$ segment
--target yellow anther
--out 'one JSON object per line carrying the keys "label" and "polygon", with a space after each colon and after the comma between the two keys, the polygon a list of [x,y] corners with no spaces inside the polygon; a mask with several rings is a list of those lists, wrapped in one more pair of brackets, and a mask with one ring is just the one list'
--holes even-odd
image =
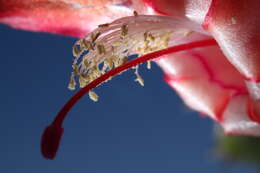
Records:
{"label": "yellow anther", "polygon": [[85,78],[81,75],[79,76],[79,80],[80,88],[81,88],[85,87],[87,84],[87,82]]}
{"label": "yellow anther", "polygon": [[122,41],[115,41],[114,43],[113,41],[113,46],[119,46],[125,43]]}
{"label": "yellow anther", "polygon": [[128,61],[128,57],[126,55],[125,57],[119,58],[115,58],[114,61],[114,66],[116,67],[120,66],[124,64]]}
{"label": "yellow anther", "polygon": [[75,64],[72,66],[74,75],[78,75],[79,73],[78,69],[78,65],[76,64]]}
{"label": "yellow anther", "polygon": [[95,102],[97,102],[99,97],[95,92],[90,90],[89,93],[89,98]]}
{"label": "yellow anther", "polygon": [[195,32],[191,30],[188,30],[184,32],[184,36],[186,36],[186,37],[191,35]]}
{"label": "yellow anther", "polygon": [[87,84],[88,83],[90,82],[90,76],[87,74],[81,74],[81,76]]}
{"label": "yellow anther", "polygon": [[146,32],[142,35],[144,35],[144,41],[147,41],[148,33]]}
{"label": "yellow anther", "polygon": [[[96,77],[91,73],[89,74],[88,75],[86,80],[88,81],[88,83],[90,83],[96,79]],[[89,80],[87,80],[87,79],[88,79]]]}
{"label": "yellow anther", "polygon": [[97,48],[99,55],[105,54],[106,52],[104,45],[100,44],[99,45],[98,43]]}
{"label": "yellow anther", "polygon": [[74,57],[78,57],[80,53],[80,51],[77,45],[74,45],[72,49],[72,52]]}
{"label": "yellow anther", "polygon": [[94,75],[92,76],[96,78],[102,75],[101,71],[99,70],[97,66],[94,66],[92,69],[92,73],[90,74]]}
{"label": "yellow anther", "polygon": [[68,87],[68,89],[73,90],[75,90],[76,83],[74,78],[75,77],[71,76],[70,81]]}
{"label": "yellow anther", "polygon": [[155,39],[155,35],[154,37],[151,33],[146,32],[143,34],[144,38],[144,42],[147,46],[150,42],[154,42],[156,38]]}
{"label": "yellow anther", "polygon": [[155,37],[150,33],[148,33],[148,38],[152,41],[156,40],[155,39]]}
{"label": "yellow anther", "polygon": [[128,33],[128,26],[125,24],[121,26],[121,34],[122,36],[126,36]]}
{"label": "yellow anther", "polygon": [[114,68],[113,67],[113,57],[109,57],[111,58],[108,58],[104,60],[104,64],[110,69]]}
{"label": "yellow anther", "polygon": [[138,16],[138,15],[137,11],[134,11],[133,14],[135,17]]}
{"label": "yellow anther", "polygon": [[125,64],[128,60],[128,57],[126,56],[122,57],[124,58],[120,58],[120,65],[121,65]]}
{"label": "yellow anther", "polygon": [[89,61],[90,60],[86,57],[84,57],[83,62],[83,63],[86,69],[87,68],[88,68],[90,64]]}
{"label": "yellow anther", "polygon": [[109,25],[109,23],[104,23],[106,24],[101,24],[97,26],[100,27],[102,28],[103,27],[108,27]]}
{"label": "yellow anther", "polygon": [[92,33],[91,36],[91,40],[93,44],[96,40],[101,34],[102,33],[98,32],[96,33]]}
{"label": "yellow anther", "polygon": [[85,48],[89,50],[94,50],[93,46],[90,41],[85,40],[87,39],[82,39],[82,42]]}
{"label": "yellow anther", "polygon": [[144,86],[144,82],[143,78],[139,75],[136,76],[138,77],[134,80],[137,82],[142,86]]}

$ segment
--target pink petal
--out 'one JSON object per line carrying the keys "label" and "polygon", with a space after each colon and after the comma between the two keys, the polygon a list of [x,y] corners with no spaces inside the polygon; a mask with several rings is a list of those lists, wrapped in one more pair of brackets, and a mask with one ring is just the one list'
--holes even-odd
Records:
{"label": "pink petal", "polygon": [[258,50],[259,50],[260,46],[260,38],[258,32],[260,26],[259,21],[260,14],[258,10],[260,7],[260,1],[254,0],[248,1],[242,0],[238,1],[234,0],[213,0],[213,2],[207,17],[208,19],[207,23],[205,24],[207,28],[212,34],[220,44],[223,50],[231,62],[236,66],[238,70],[242,73],[248,78],[255,78],[260,77],[260,62],[259,58],[260,54]]}
{"label": "pink petal", "polygon": [[247,84],[248,89],[251,95],[252,101],[251,118],[255,121],[260,122],[260,110],[259,105],[260,95],[259,97],[260,89],[260,55],[259,51],[260,47],[260,38],[258,32],[259,28],[260,16],[259,10],[260,6],[260,2],[256,0],[247,1],[245,0],[236,1],[234,0],[213,0],[211,7],[207,16],[205,26],[212,34],[220,44],[223,51],[232,64],[243,74]]}
{"label": "pink petal", "polygon": [[156,12],[160,14],[171,16],[177,16],[183,18],[187,18],[190,20],[196,22],[194,23],[202,24],[210,6],[211,2],[211,0],[143,0],[147,6],[151,7]]}
{"label": "pink petal", "polygon": [[197,49],[183,52],[171,55],[169,57],[161,58],[157,61],[159,65],[164,69],[166,82],[172,86],[180,95],[186,104],[193,109],[208,115],[212,118],[216,120],[221,122],[223,118],[223,112],[229,101],[233,95],[242,94],[246,94],[246,88],[241,76],[238,72],[226,59],[220,51],[218,47],[214,46],[215,47],[209,47],[206,49]]}
{"label": "pink petal", "polygon": [[[244,76],[240,76],[240,83],[247,78],[247,87],[243,85],[244,91],[248,90],[251,95],[238,93],[236,92],[229,97],[224,95],[224,91],[221,92],[212,85],[208,85],[208,77],[201,75],[197,75],[206,78],[200,82],[193,82],[194,86],[190,85],[187,90],[187,84],[183,86],[181,81],[174,81],[172,75],[167,75],[167,82],[177,90],[188,105],[194,109],[200,111],[209,115],[213,118],[219,120],[219,112],[221,112],[222,125],[227,133],[232,134],[260,135],[260,131],[258,123],[260,122],[260,93],[260,86],[259,82],[260,64],[258,51],[260,47],[259,37],[258,33],[260,13],[258,11],[260,4],[257,0],[248,1],[244,0],[239,1],[233,0],[213,0],[206,16],[204,26],[214,37],[218,42],[224,53],[228,59]],[[208,4],[203,4],[204,0],[192,1],[186,1],[185,5],[182,0],[177,4],[178,9],[166,0],[162,1],[154,0],[147,0],[151,6],[155,8],[158,12],[166,13],[170,15],[177,15],[187,17],[197,23],[202,24],[201,19],[205,17],[205,10]],[[232,65],[225,67],[219,69],[215,66],[214,68],[208,68],[216,70],[215,74],[221,74],[223,69],[234,68]],[[239,78],[230,76],[230,81],[234,87],[237,83],[233,81]],[[169,62],[161,64],[164,70],[169,69]],[[207,57],[207,50],[200,57],[208,60],[211,55]],[[200,91],[207,90],[207,94]],[[196,102],[190,100],[195,97]],[[223,55],[214,58],[225,57]],[[166,62],[170,60],[165,58]],[[190,11],[194,12],[192,15]],[[172,67],[174,70],[176,67]],[[186,69],[191,69],[187,67]],[[205,84],[205,79],[207,79]],[[217,80],[222,83],[222,81]]]}
{"label": "pink petal", "polygon": [[247,92],[247,89],[243,81],[243,77],[229,62],[216,45],[206,49],[198,49],[192,50],[170,55],[167,57],[160,58],[157,62],[165,72],[165,81],[176,90],[187,106],[197,111],[207,115],[221,123],[227,134],[260,135],[260,126],[249,118],[248,109],[248,101],[250,97]]}
{"label": "pink petal", "polygon": [[133,14],[133,7],[137,9],[142,10],[141,2],[132,3],[131,1],[127,0],[56,0],[52,1],[46,0],[2,0],[0,3],[0,22],[11,26],[15,28],[28,30],[40,32],[46,32],[57,33],[71,36],[82,37],[87,33],[97,27],[99,24],[108,22],[114,19]]}

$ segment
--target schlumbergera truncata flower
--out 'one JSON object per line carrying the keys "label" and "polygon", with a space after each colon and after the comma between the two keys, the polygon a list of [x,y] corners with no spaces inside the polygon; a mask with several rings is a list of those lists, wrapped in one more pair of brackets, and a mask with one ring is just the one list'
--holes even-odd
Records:
{"label": "schlumbergera truncata flower", "polygon": [[110,80],[113,76],[131,68],[135,68],[136,81],[144,86],[144,81],[138,71],[138,65],[146,62],[149,69],[151,61],[156,63],[163,69],[165,81],[176,90],[187,106],[210,117],[221,124],[226,133],[231,135],[247,135],[260,136],[260,109],[259,105],[260,93],[260,36],[258,30],[260,24],[260,0],[129,0],[4,0],[0,0],[0,22],[16,28],[34,31],[48,32],[80,37],[73,47],[74,60],[72,67],[72,72],[69,84],[69,89],[75,89],[78,83],[81,88],[65,105],[60,111],[52,123],[46,129],[43,135],[41,147],[43,156],[51,160],[55,157],[63,132],[62,124],[66,115],[75,103],[87,92],[92,100],[97,101],[99,96],[92,90],[104,82]]}

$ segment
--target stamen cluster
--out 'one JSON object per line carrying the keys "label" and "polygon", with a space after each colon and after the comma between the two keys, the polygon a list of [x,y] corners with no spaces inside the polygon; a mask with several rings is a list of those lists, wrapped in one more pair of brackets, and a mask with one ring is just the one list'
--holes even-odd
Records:
{"label": "stamen cluster", "polygon": [[205,40],[188,40],[191,42],[182,42],[183,38],[191,35],[192,32],[186,29],[186,25],[175,19],[164,16],[139,16],[135,11],[134,16],[122,18],[108,24],[102,24],[95,30],[84,38],[81,39],[76,42],[73,47],[73,54],[74,58],[72,66],[72,72],[68,88],[72,90],[76,88],[76,78],[78,81],[81,89],[71,97],[69,101],[63,106],[51,124],[47,126],[42,136],[41,147],[41,151],[44,157],[48,159],[54,159],[59,147],[60,142],[63,134],[63,122],[71,109],[84,95],[88,93],[90,98],[94,101],[98,101],[98,96],[92,89],[104,82],[111,79],[112,77],[125,71],[128,69],[134,68],[136,77],[135,81],[144,87],[144,81],[138,71],[139,65],[147,61],[147,68],[151,69],[151,61],[161,56],[192,49],[215,45],[217,44],[215,40],[211,39]]}
{"label": "stamen cluster", "polygon": [[[73,47],[73,54],[74,58],[72,67],[73,71],[72,71],[68,88],[73,91],[76,87],[76,82],[75,78],[77,78],[81,89],[99,77],[112,69],[123,65],[132,59],[146,54],[167,48],[171,39],[173,29],[169,29],[167,22],[161,24],[160,18],[151,18],[148,16],[140,16],[134,11],[134,17],[129,17],[132,19],[123,18],[110,23],[101,24],[96,30],[76,42]],[[136,81],[142,86],[144,86],[144,81],[138,71],[138,67],[135,67]],[[98,96],[94,91],[90,91],[89,94],[90,98],[94,101],[98,101]],[[147,61],[147,68],[151,69],[151,61]],[[154,26],[150,27],[153,22]]]}

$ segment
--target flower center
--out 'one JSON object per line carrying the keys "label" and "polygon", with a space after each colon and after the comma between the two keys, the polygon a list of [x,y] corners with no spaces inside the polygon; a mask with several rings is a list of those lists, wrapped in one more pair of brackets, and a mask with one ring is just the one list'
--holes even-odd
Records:
{"label": "flower center", "polygon": [[[73,68],[68,87],[71,91],[75,89],[77,83],[75,78],[78,80],[79,86],[81,89],[99,77],[112,69],[122,65],[132,59],[155,51],[164,49],[168,47],[171,36],[172,30],[167,27],[163,24],[157,25],[161,21],[157,19],[150,20],[149,16],[142,16],[141,19],[135,11],[131,23],[127,17],[109,24],[101,24],[98,29],[97,29],[85,37],[77,41],[73,47],[73,52],[74,58],[72,68]],[[136,67],[135,73],[136,77],[135,81],[139,82],[143,87],[144,81],[138,71],[138,67]],[[89,91],[89,95],[92,100],[97,101],[98,97],[93,91]],[[150,60],[147,64],[147,68],[151,69],[151,63]],[[151,25],[151,23],[157,24],[153,27],[147,27]],[[142,23],[139,21],[142,20]]]}
{"label": "flower center", "polygon": [[195,41],[183,44],[175,45],[173,41],[189,36],[190,34],[189,30],[181,28],[180,29],[172,27],[176,25],[171,18],[159,16],[136,16],[130,17],[122,18],[113,22],[114,23],[100,25],[99,27],[90,34],[76,42],[73,48],[74,61],[72,66],[73,70],[71,76],[68,88],[74,90],[76,87],[76,82],[75,78],[77,78],[81,88],[64,106],[59,112],[53,122],[45,130],[42,137],[41,145],[42,153],[45,158],[52,159],[55,157],[63,132],[62,124],[68,112],[78,100],[87,93],[89,93],[89,97],[94,101],[98,101],[98,97],[93,89],[104,82],[109,80],[114,76],[123,72],[131,68],[135,68],[136,81],[141,85],[144,86],[144,81],[138,72],[138,65],[148,61],[147,67],[150,68],[150,61],[158,57],[172,53],[191,49],[201,47],[216,45],[215,40],[211,39],[207,40]]}

